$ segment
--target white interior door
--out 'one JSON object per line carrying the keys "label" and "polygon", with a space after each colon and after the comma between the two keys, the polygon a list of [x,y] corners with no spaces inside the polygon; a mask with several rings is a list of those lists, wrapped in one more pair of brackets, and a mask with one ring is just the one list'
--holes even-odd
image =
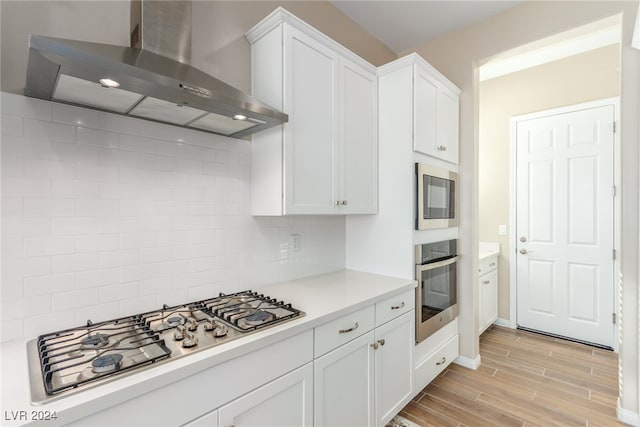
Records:
{"label": "white interior door", "polygon": [[613,347],[614,333],[613,319],[614,307],[613,255],[614,241],[613,165],[614,161],[614,106],[608,105],[516,122],[517,169],[516,173],[517,293],[517,322],[519,326],[607,346]]}

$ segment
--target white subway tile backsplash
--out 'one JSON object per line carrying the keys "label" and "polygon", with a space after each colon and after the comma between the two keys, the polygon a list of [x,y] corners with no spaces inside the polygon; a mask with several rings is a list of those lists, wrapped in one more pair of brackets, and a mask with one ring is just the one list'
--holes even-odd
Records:
{"label": "white subway tile backsplash", "polygon": [[119,180],[120,171],[118,167],[115,167],[100,165],[93,163],[88,163],[80,162],[77,167],[77,174],[78,180],[85,181],[110,182],[117,183]]}
{"label": "white subway tile backsplash", "polygon": [[[250,142],[180,128],[2,93],[2,134],[2,283],[1,302],[3,309],[2,339],[33,336],[85,323],[86,319],[99,321],[158,308],[162,303],[176,304],[273,282],[344,268],[344,217],[255,218],[250,216]],[[301,251],[289,252],[288,235],[295,232],[303,236]],[[38,310],[22,309],[31,302]]]}
{"label": "white subway tile backsplash", "polygon": [[48,197],[51,193],[51,182],[47,179],[23,177],[6,177],[2,179],[2,197]]}
{"label": "white subway tile backsplash", "polygon": [[23,136],[23,121],[22,117],[4,114],[2,114],[0,126],[2,135]]}
{"label": "white subway tile backsplash", "polygon": [[[5,290],[4,286],[8,286],[8,279],[42,275],[51,273],[51,257],[31,257],[27,258],[17,257],[9,257],[3,256],[2,265],[2,283],[3,287],[2,292],[2,296],[5,296]],[[18,284],[22,287],[22,282],[15,282],[15,281],[10,284]]]}
{"label": "white subway tile backsplash", "polygon": [[74,139],[75,131],[74,126],[46,121],[30,119],[25,118],[24,121],[24,136],[28,138],[56,141],[73,141]]}
{"label": "white subway tile backsplash", "polygon": [[52,295],[57,293],[69,291],[75,289],[75,278],[73,273],[68,273],[66,274],[56,274],[44,276],[39,276],[29,277],[24,279],[24,293],[25,297],[36,295]]}
{"label": "white subway tile backsplash", "polygon": [[76,237],[76,249],[78,253],[106,251],[116,250],[120,248],[120,236],[116,234],[94,234],[90,235],[80,236]]}
{"label": "white subway tile backsplash", "polygon": [[75,180],[77,167],[75,162],[68,162],[39,159],[24,159],[24,172],[25,176],[40,178],[46,178],[66,180]]}
{"label": "white subway tile backsplash", "polygon": [[71,309],[83,307],[87,305],[92,305],[96,304],[100,301],[98,289],[88,288],[89,289],[74,290],[74,291],[58,293],[52,295],[52,305],[53,311],[63,311]]}
{"label": "white subway tile backsplash", "polygon": [[98,269],[98,253],[76,253],[78,254],[62,255],[52,256],[52,272],[55,273],[77,272]]}
{"label": "white subway tile backsplash", "polygon": [[76,144],[72,138],[66,142],[51,142],[51,158],[55,160],[79,162],[98,163],[99,160],[100,148],[95,146]]}
{"label": "white subway tile backsplash", "polygon": [[75,215],[75,200],[62,198],[24,198],[23,203],[24,217],[70,217]]}
{"label": "white subway tile backsplash", "polygon": [[117,200],[105,200],[89,198],[87,199],[78,199],[76,202],[76,213],[78,216],[97,217],[115,217],[119,215],[120,209],[120,202]]}
{"label": "white subway tile backsplash", "polygon": [[20,95],[4,92],[0,92],[0,100],[3,114],[15,115],[20,117],[44,120],[51,120],[51,109],[52,103],[38,99],[25,97]]}
{"label": "white subway tile backsplash", "polygon": [[108,113],[100,113],[100,119],[99,128],[104,130],[116,132],[124,134],[135,134],[139,132],[141,120],[130,118]]}
{"label": "white subway tile backsplash", "polygon": [[99,219],[94,217],[82,217],[77,216],[73,217],[69,217],[51,218],[51,234],[55,236],[66,235],[82,235],[98,233],[99,227]]}
{"label": "white subway tile backsplash", "polygon": [[101,147],[115,148],[119,147],[120,138],[119,134],[113,132],[109,132],[97,129],[93,129],[88,127],[83,127],[76,127],[75,140],[78,144],[84,144],[93,145]]}
{"label": "white subway tile backsplash", "polygon": [[138,232],[136,233],[125,233],[121,235],[120,247],[123,249],[148,248],[155,247],[157,242],[157,238],[156,233],[152,232]]}
{"label": "white subway tile backsplash", "polygon": [[99,256],[99,264],[100,268],[107,268],[125,266],[137,264],[139,259],[137,250],[123,250],[121,251],[113,251],[101,252]]}
{"label": "white subway tile backsplash", "polygon": [[77,288],[83,288],[96,287],[119,284],[120,272],[119,268],[104,268],[99,270],[85,271],[76,273],[75,278]]}
{"label": "white subway tile backsplash", "polygon": [[44,236],[42,237],[29,237],[25,238],[25,256],[34,257],[45,255],[67,254],[75,252],[75,241],[74,237],[61,236],[59,237],[52,237]]}
{"label": "white subway tile backsplash", "polygon": [[51,116],[53,122],[68,124],[75,126],[85,126],[91,128],[95,128],[99,126],[99,119],[100,113],[89,109],[76,107],[68,105],[56,103],[52,103],[51,106]]}

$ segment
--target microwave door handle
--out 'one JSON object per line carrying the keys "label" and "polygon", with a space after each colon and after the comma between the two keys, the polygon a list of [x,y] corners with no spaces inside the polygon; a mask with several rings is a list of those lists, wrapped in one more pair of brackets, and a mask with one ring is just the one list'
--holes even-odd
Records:
{"label": "microwave door handle", "polygon": [[457,255],[453,257],[448,259],[436,262],[417,266],[418,271],[422,272],[442,267],[453,264],[454,263],[458,261],[461,255]]}

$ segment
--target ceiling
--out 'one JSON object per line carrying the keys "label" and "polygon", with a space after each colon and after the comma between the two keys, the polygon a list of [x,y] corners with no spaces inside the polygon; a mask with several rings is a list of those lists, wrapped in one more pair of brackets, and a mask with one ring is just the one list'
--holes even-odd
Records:
{"label": "ceiling", "polygon": [[491,1],[477,0],[473,1],[463,0],[430,0],[396,1],[384,0],[380,1],[372,0],[330,0],[336,7],[396,53],[419,46],[446,33],[454,31],[478,22],[518,5],[522,0],[507,0]]}

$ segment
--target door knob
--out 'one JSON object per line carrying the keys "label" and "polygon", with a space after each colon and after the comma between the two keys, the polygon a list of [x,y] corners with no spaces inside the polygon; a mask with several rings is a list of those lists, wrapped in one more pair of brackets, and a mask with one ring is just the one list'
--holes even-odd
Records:
{"label": "door knob", "polygon": [[523,248],[519,250],[520,254],[526,254],[529,252],[524,248]]}

